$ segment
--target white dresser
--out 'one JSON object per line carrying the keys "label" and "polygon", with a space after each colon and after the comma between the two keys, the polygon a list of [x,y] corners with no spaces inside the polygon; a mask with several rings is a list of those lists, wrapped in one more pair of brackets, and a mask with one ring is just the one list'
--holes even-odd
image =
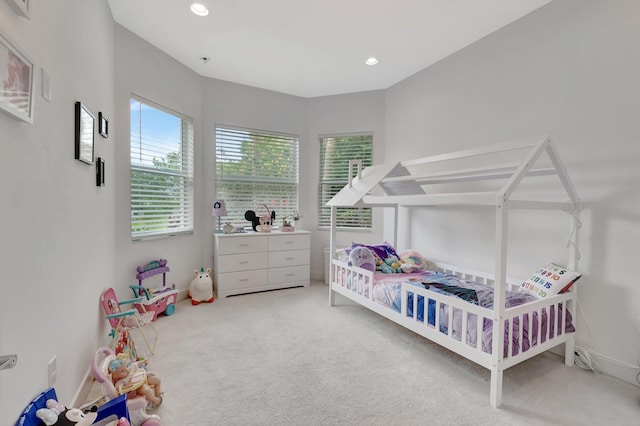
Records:
{"label": "white dresser", "polygon": [[310,232],[301,230],[292,232],[279,232],[261,233],[253,232],[233,234],[214,234],[214,286],[219,299],[232,295],[268,290],[310,285]]}

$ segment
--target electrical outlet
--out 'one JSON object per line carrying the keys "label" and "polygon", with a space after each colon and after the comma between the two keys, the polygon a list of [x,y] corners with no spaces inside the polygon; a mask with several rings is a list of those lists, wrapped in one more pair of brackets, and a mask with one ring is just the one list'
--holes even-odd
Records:
{"label": "electrical outlet", "polygon": [[56,356],[54,355],[51,359],[48,364],[48,381],[49,387],[53,387],[55,385],[57,378],[57,367]]}

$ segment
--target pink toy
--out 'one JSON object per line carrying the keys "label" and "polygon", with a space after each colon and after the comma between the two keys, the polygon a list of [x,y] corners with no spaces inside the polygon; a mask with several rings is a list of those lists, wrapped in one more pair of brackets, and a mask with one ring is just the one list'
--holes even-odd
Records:
{"label": "pink toy", "polygon": [[194,270],[195,278],[191,281],[188,294],[191,299],[192,305],[197,305],[202,302],[211,303],[214,301],[213,290],[213,283],[211,277],[210,278],[211,269],[207,267],[206,272],[203,267],[199,270]]}
{"label": "pink toy", "polygon": [[[113,383],[109,367],[110,363],[117,358],[111,349],[103,347],[98,349],[92,360],[91,367],[92,374],[96,381],[102,384],[104,394],[110,400],[116,399],[119,395],[117,390]],[[132,426],[161,426],[160,418],[156,415],[152,414],[147,414],[146,409],[147,405],[147,401],[145,397],[136,395],[127,396],[126,402]]]}
{"label": "pink toy", "polygon": [[[142,300],[134,305],[138,312],[153,312],[153,321],[156,321],[158,315],[163,313],[168,316],[172,315],[175,311],[175,304],[177,300],[178,290],[173,287],[166,287],[166,274],[169,270],[166,259],[159,259],[137,267],[137,272],[138,286],[129,286],[132,290],[135,297],[144,296]],[[142,286],[142,281],[147,278],[154,276],[162,273],[163,279],[163,284],[162,288],[156,289],[149,289]]]}
{"label": "pink toy", "polygon": [[141,362],[129,363],[127,357],[116,356],[116,358],[110,361],[108,365],[108,369],[111,375],[113,384],[118,394],[127,394],[127,398],[132,398],[138,395],[144,396],[149,403],[153,404],[154,407],[159,405],[162,401],[161,380],[155,375],[148,374],[144,367],[147,362]]}

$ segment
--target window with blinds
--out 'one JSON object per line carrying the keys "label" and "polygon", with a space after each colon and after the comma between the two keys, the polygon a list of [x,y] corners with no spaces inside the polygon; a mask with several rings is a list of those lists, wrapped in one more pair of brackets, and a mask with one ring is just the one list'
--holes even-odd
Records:
{"label": "window with blinds", "polygon": [[[356,159],[362,160],[362,168],[372,165],[373,149],[373,134],[360,134],[358,135],[330,136],[320,137],[320,156],[318,198],[318,227],[329,227],[331,218],[331,208],[324,205],[348,183],[349,160]],[[337,227],[349,228],[372,229],[371,208],[338,208],[336,220]]]}
{"label": "window with blinds", "polygon": [[248,226],[247,221],[244,216],[247,210],[254,210],[259,215],[267,214],[267,210],[263,205],[276,212],[276,225],[280,225],[285,217],[291,219],[298,206],[298,185],[299,141],[298,136],[224,126],[216,126],[216,199],[224,200],[228,215],[221,219],[225,222],[230,222],[235,226]]}
{"label": "window with blinds", "polygon": [[180,234],[193,232],[194,214],[194,198],[193,123],[191,119],[180,114],[143,99],[133,97],[130,101],[130,159],[131,235],[132,239]]}

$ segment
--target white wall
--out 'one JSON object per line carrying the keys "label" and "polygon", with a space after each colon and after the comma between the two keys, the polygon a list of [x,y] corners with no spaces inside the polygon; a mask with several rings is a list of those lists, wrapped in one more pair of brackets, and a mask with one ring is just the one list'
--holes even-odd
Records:
{"label": "white wall", "polygon": [[[203,244],[203,235],[207,233],[209,218],[204,215],[207,208],[202,196],[205,164],[202,160],[206,138],[201,130],[202,102],[202,82],[200,76],[120,25],[116,25],[115,32],[116,123],[121,130],[115,140],[117,165],[115,171],[116,201],[115,205],[116,217],[114,233],[116,237],[116,265],[113,286],[120,298],[124,298],[133,295],[127,285],[136,284],[136,266],[161,258],[167,259],[170,270],[166,277],[167,285],[174,284],[183,291],[180,295],[185,296],[187,288],[193,276],[193,271],[207,264],[202,252]],[[130,117],[129,103],[132,94],[136,95],[192,118],[194,122],[195,221],[194,234],[132,242],[130,234],[130,143],[129,139]],[[144,286],[157,287],[162,286],[162,276],[156,276],[144,282]]]}
{"label": "white wall", "polygon": [[[578,325],[577,344],[632,366],[636,364],[639,340],[636,319],[640,313],[640,290],[636,283],[635,252],[640,236],[640,152],[638,148],[640,100],[640,51],[636,48],[640,33],[640,3],[632,0],[601,1],[595,0],[557,0],[386,91],[386,157],[401,159],[409,152],[421,156],[522,137],[548,134],[553,138],[584,203],[580,269],[584,274],[578,285],[581,311],[575,313]],[[475,209],[471,215],[456,209],[421,210],[413,214],[413,246],[444,261],[465,263],[480,269],[493,268],[493,218]],[[514,275],[525,276],[548,258],[561,261],[564,239],[568,234],[568,218],[543,216],[542,221],[519,213],[511,226],[513,234],[510,250],[516,263]],[[597,360],[609,373],[634,383],[636,370],[619,368],[601,357]],[[546,239],[555,233],[553,246]],[[552,232],[544,231],[549,222]]]}
{"label": "white wall", "polygon": [[[216,219],[210,216],[210,207],[215,197],[215,125],[226,125],[298,135],[300,139],[300,159],[309,155],[305,118],[306,103],[303,98],[214,79],[203,78],[202,129],[204,140],[202,162],[203,170],[203,211],[207,217],[203,235],[203,247],[202,252],[207,266],[213,267],[213,234],[216,227]],[[300,180],[301,188],[310,184],[310,178],[301,167]],[[307,196],[302,190],[300,194],[301,204]]]}
{"label": "white wall", "polygon": [[[324,248],[329,246],[329,230],[317,228],[317,205],[320,149],[319,136],[324,135],[373,132],[373,145],[374,163],[383,162],[385,141],[384,130],[384,91],[365,92],[308,99],[308,128],[307,133],[310,146],[310,156],[301,157],[301,169],[311,177],[309,185],[301,186],[301,193],[308,193],[301,205],[301,212],[304,216],[302,224],[312,224],[307,228],[313,232],[311,240],[312,249],[311,264],[312,279],[322,280],[324,276]],[[336,237],[338,246],[348,246],[353,241],[364,243],[378,243],[382,237],[382,215],[376,210],[373,217],[373,229],[369,231],[338,231]]]}
{"label": "white wall", "polygon": [[[28,401],[48,386],[47,362],[57,355],[58,377],[56,388],[62,401],[71,401],[88,370],[89,360],[104,334],[98,302],[101,289],[112,283],[114,274],[114,147],[118,128],[114,125],[109,139],[103,139],[96,132],[95,147],[96,155],[104,158],[107,166],[106,187],[96,187],[95,168],[74,159],[74,102],[82,100],[97,118],[99,110],[109,117],[114,117],[114,58],[113,21],[106,1],[61,0],[56,2],[32,1],[31,20],[18,17],[4,0],[0,2],[0,32],[20,46],[35,64],[35,112],[33,124],[27,124],[0,113],[0,145],[2,149],[0,173],[0,272],[0,354],[18,353],[18,363],[12,370],[0,371],[0,424],[13,424]],[[52,89],[51,103],[40,96],[41,67],[49,73]]]}

